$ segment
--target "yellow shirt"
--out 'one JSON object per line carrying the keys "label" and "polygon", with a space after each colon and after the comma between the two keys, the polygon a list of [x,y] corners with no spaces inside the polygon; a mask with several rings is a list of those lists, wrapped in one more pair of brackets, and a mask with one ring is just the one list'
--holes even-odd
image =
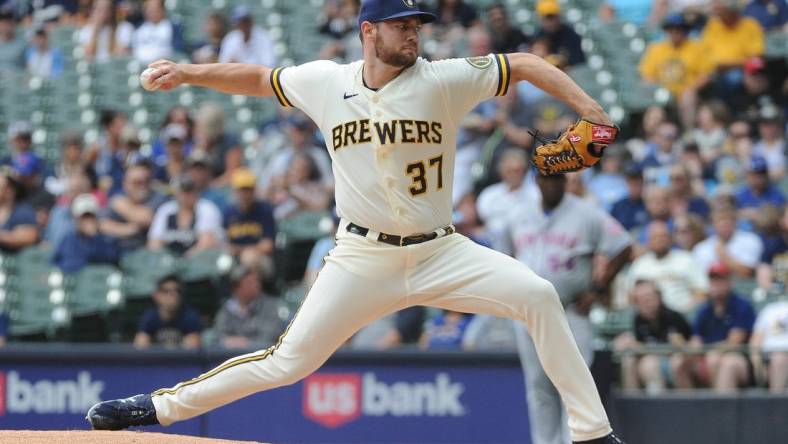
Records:
{"label": "yellow shirt", "polygon": [[712,67],[708,59],[703,53],[703,47],[698,41],[690,40],[685,40],[680,47],[676,47],[668,41],[657,42],[649,45],[640,63],[639,69],[642,77],[649,81],[658,83],[669,90],[674,96],[679,95],[702,76],[710,72]]}
{"label": "yellow shirt", "polygon": [[703,31],[701,40],[708,57],[715,68],[721,65],[740,65],[748,58],[763,54],[765,46],[764,34],[761,26],[756,20],[749,17],[741,17],[737,24],[732,28],[726,27],[718,17],[713,17],[707,23]]}

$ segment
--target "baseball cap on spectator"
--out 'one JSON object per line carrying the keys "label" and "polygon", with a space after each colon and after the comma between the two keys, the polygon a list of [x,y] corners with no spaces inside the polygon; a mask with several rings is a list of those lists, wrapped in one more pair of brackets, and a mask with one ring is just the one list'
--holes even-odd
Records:
{"label": "baseball cap on spectator", "polygon": [[243,264],[239,264],[231,270],[229,277],[231,285],[235,287],[239,284],[241,280],[254,271],[253,269]]}
{"label": "baseball cap on spectator", "polygon": [[537,3],[536,10],[540,17],[553,16],[560,14],[561,8],[558,2],[554,0],[541,0]]}
{"label": "baseball cap on spectator", "polygon": [[241,168],[234,172],[231,179],[232,185],[234,189],[243,189],[254,188],[256,184],[256,177],[250,170],[245,168]]}
{"label": "baseball cap on spectator", "polygon": [[725,278],[730,276],[730,270],[728,266],[721,262],[713,264],[710,268],[708,272],[709,277],[721,277]]}
{"label": "baseball cap on spectator", "polygon": [[437,20],[437,16],[431,13],[421,10],[415,0],[403,0],[399,1],[383,0],[363,0],[359,12],[358,22],[359,28],[364,21],[374,23],[392,19],[414,16],[418,17],[422,23],[430,23]]}
{"label": "baseball cap on spectator", "polygon": [[242,21],[240,20],[251,18],[252,16],[251,9],[247,6],[242,4],[236,6],[233,11],[232,18],[233,22]]}
{"label": "baseball cap on spectator", "polygon": [[16,18],[13,12],[10,7],[5,6],[1,8],[0,9],[0,21],[16,21]]}
{"label": "baseball cap on spectator", "polygon": [[751,57],[744,62],[743,68],[745,73],[751,75],[764,72],[766,67],[766,65],[763,58],[759,57]]}
{"label": "baseball cap on spectator", "polygon": [[66,146],[73,146],[75,145],[82,146],[84,141],[82,134],[79,130],[73,129],[65,129],[61,134],[60,141],[61,145]]}
{"label": "baseball cap on spectator", "polygon": [[40,173],[43,168],[43,161],[30,151],[14,155],[12,159],[12,166],[14,170],[19,176],[24,177],[31,176],[35,174]]}
{"label": "baseball cap on spectator", "polygon": [[199,166],[208,168],[211,164],[211,160],[205,152],[201,150],[194,150],[188,157],[186,162],[188,167]]}
{"label": "baseball cap on spectator", "polygon": [[757,173],[764,174],[768,173],[768,164],[766,160],[763,156],[758,155],[754,155],[750,157],[750,161],[747,167],[747,171],[753,173]]}
{"label": "baseball cap on spectator", "polygon": [[688,30],[689,26],[684,17],[682,13],[673,13],[666,17],[662,24],[662,29],[675,29]]}
{"label": "baseball cap on spectator", "polygon": [[624,170],[624,174],[626,178],[631,179],[638,178],[642,178],[643,170],[641,166],[637,163],[634,162],[627,165]]}
{"label": "baseball cap on spectator", "polygon": [[87,214],[97,215],[99,210],[99,205],[96,197],[91,194],[85,193],[77,196],[74,200],[71,207],[72,213],[75,218],[79,218]]}
{"label": "baseball cap on spectator", "polygon": [[174,191],[179,192],[188,192],[196,190],[196,182],[188,175],[183,175],[179,177],[172,180],[171,185]]}
{"label": "baseball cap on spectator", "polygon": [[779,123],[780,119],[780,112],[778,108],[770,103],[768,103],[761,107],[758,114],[758,118],[759,122],[770,122]]}
{"label": "baseball cap on spectator", "polygon": [[21,121],[16,121],[10,124],[8,128],[8,135],[10,139],[15,139],[13,138],[25,136],[29,137],[32,135],[33,129],[30,123],[26,121],[20,120]]}
{"label": "baseball cap on spectator", "polygon": [[182,125],[173,123],[166,126],[163,131],[163,139],[166,141],[177,140],[182,142],[186,140],[188,133],[186,128]]}

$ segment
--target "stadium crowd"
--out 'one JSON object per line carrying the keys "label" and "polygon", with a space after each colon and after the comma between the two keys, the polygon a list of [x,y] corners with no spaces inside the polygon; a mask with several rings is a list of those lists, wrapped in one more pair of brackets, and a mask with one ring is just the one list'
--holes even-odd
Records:
{"label": "stadium crowd", "polygon": [[[631,235],[628,263],[602,288],[596,288],[590,318],[597,324],[608,324],[612,314],[631,313],[622,326],[599,334],[621,353],[623,388],[656,392],[667,388],[711,387],[722,392],[756,384],[780,393],[788,389],[788,301],[785,296],[788,273],[788,208],[786,204],[786,59],[765,57],[766,35],[788,32],[788,8],[783,0],[734,1],[610,0],[601,2],[596,21],[634,23],[650,37],[637,69],[643,83],[664,88],[671,99],[630,113],[622,123],[623,141],[608,148],[597,168],[566,176],[566,192],[606,212]],[[196,347],[209,340],[227,347],[262,347],[274,342],[292,313],[280,310],[282,296],[309,286],[332,243],[337,220],[333,207],[331,163],[321,135],[305,115],[278,110],[276,120],[261,125],[258,139],[248,143],[225,128],[228,117],[222,107],[206,101],[194,107],[172,106],[151,144],[143,143],[129,116],[113,108],[101,112],[99,138],[87,142],[78,128],[60,133],[60,157],[47,162],[33,150],[33,125],[25,119],[9,123],[0,151],[0,250],[5,257],[31,247],[51,249],[51,263],[67,275],[97,264],[118,265],[125,256],[143,248],[189,259],[205,251],[223,250],[235,259],[226,287],[216,288],[218,312],[206,317],[184,303],[182,284],[177,275],[160,275],[151,298],[153,306],[142,315],[133,344]],[[144,63],[185,54],[195,63],[238,62],[277,66],[273,40],[245,4],[205,16],[202,41],[186,41],[180,23],[169,19],[165,1],[59,0],[26,1],[0,0],[0,74],[25,70],[31,76],[54,78],[69,68],[48,35],[59,26],[76,26],[83,59],[100,65],[128,55]],[[540,208],[541,191],[527,158],[534,143],[532,132],[555,135],[578,118],[568,107],[523,81],[506,96],[480,104],[461,124],[453,189],[454,221],[458,232],[491,247],[502,248],[511,238],[511,216],[517,207]],[[529,50],[571,74],[587,63],[583,40],[564,16],[566,2],[539,0],[531,13],[535,32],[524,32],[510,19],[515,12],[498,2],[482,9],[468,0],[431,1],[439,21],[422,29],[424,57],[435,59]],[[383,349],[411,343],[424,348],[516,348],[510,322],[414,307],[372,324],[351,339],[349,347]],[[314,31],[326,40],[316,57],[344,61],[360,59],[356,0],[326,0]],[[306,243],[288,241],[284,227],[306,229]],[[0,345],[7,339],[10,317],[0,314]],[[594,264],[604,269],[604,259],[594,256]]]}

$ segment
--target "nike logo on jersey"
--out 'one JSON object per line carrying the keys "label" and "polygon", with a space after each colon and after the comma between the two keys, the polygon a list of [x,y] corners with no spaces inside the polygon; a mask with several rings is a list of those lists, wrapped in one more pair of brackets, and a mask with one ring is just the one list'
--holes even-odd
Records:
{"label": "nike logo on jersey", "polygon": [[356,121],[351,121],[335,126],[332,130],[332,139],[334,151],[346,146],[371,142],[374,137],[381,145],[402,144],[423,144],[427,143],[438,144],[442,143],[442,124],[438,122],[402,119],[385,122],[377,122],[371,123],[368,118]]}
{"label": "nike logo on jersey", "polygon": [[346,100],[350,98],[354,97],[358,95],[358,93],[354,94],[343,93],[345,94],[343,96],[345,100]]}

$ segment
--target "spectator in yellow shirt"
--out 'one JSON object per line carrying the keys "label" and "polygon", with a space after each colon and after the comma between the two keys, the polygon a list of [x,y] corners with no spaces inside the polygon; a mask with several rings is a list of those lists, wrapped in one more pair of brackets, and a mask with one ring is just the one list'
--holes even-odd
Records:
{"label": "spectator in yellow shirt", "polygon": [[661,85],[670,91],[679,106],[682,122],[685,128],[691,127],[697,102],[697,91],[708,83],[709,75],[713,68],[705,54],[702,45],[697,41],[688,39],[689,25],[680,13],[668,15],[663,24],[667,38],[663,41],[650,44],[647,49],[641,61],[639,68],[642,78],[647,82]]}
{"label": "spectator in yellow shirt", "polygon": [[715,16],[710,18],[703,30],[701,38],[705,53],[714,67],[719,71],[726,71],[731,68],[741,66],[748,58],[762,55],[765,47],[765,39],[762,27],[755,19],[741,15],[740,8],[736,0],[715,0],[712,7]]}

